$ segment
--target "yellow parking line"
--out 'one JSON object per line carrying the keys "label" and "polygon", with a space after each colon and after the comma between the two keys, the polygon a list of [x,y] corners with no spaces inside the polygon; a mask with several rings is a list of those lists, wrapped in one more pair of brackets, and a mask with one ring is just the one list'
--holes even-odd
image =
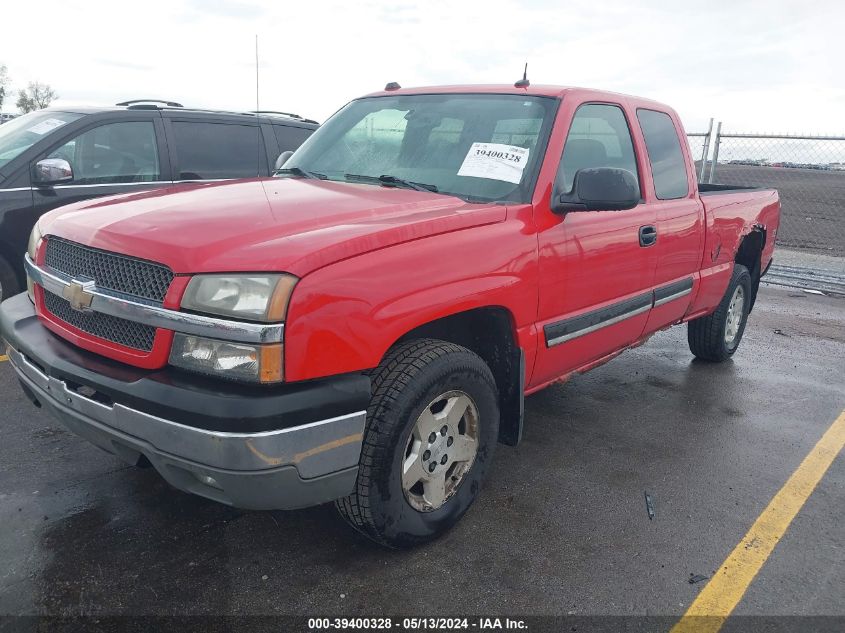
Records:
{"label": "yellow parking line", "polygon": [[0,362],[8,361],[8,356],[4,355],[0,355]]}
{"label": "yellow parking line", "polygon": [[670,633],[715,633],[719,631],[728,617],[745,594],[749,586],[789,527],[791,523],[845,444],[845,410],[833,423],[757,519],[745,536],[726,559],[717,573],[702,590],[683,616],[673,628]]}

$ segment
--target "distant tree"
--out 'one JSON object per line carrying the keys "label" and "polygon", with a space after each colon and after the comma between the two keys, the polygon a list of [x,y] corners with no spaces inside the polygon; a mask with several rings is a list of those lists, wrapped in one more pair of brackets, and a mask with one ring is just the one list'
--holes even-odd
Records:
{"label": "distant tree", "polygon": [[7,86],[8,86],[10,81],[8,75],[7,68],[5,64],[0,64],[0,111],[2,111],[3,104],[5,99]]}
{"label": "distant tree", "polygon": [[23,114],[39,109],[48,107],[53,100],[57,99],[59,95],[55,93],[49,85],[41,83],[37,82],[30,82],[27,89],[19,91],[16,104]]}

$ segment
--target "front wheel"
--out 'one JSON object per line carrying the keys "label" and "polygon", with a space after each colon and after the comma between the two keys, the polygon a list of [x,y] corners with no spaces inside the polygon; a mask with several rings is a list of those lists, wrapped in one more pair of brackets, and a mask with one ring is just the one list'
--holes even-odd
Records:
{"label": "front wheel", "polygon": [[496,444],[499,424],[498,393],[492,373],[482,359],[466,348],[440,340],[422,339],[399,345],[389,353],[373,374],[373,395],[369,408],[356,488],[352,495],[336,502],[339,512],[353,527],[378,543],[392,547],[410,547],[436,538],[452,527],[469,508],[477,496]]}
{"label": "front wheel", "polygon": [[726,292],[718,307],[712,314],[690,321],[688,325],[688,341],[690,349],[695,356],[701,359],[716,362],[721,362],[731,357],[738,347],[745,329],[752,296],[752,284],[748,269],[744,266],[736,264]]}

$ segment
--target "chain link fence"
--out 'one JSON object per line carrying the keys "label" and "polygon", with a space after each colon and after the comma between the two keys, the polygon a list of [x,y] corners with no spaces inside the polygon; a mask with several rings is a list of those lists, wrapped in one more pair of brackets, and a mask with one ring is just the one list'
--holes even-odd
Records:
{"label": "chain link fence", "polygon": [[760,135],[754,134],[722,133],[720,123],[714,133],[692,133],[687,136],[701,181],[742,186],[772,187],[779,191],[782,208],[781,225],[778,234],[778,245],[845,258],[845,137],[830,136]]}

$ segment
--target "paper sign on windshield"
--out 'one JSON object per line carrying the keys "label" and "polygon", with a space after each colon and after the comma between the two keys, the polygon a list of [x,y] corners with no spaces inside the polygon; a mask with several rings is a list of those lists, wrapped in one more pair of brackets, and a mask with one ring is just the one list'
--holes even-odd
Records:
{"label": "paper sign on windshield", "polygon": [[39,135],[43,135],[65,124],[65,121],[58,119],[54,119],[46,119],[29,128],[28,131]]}
{"label": "paper sign on windshield", "polygon": [[518,184],[521,180],[525,166],[528,160],[529,150],[525,148],[495,143],[481,143],[477,142],[472,145],[459,170],[457,175],[493,179]]}

